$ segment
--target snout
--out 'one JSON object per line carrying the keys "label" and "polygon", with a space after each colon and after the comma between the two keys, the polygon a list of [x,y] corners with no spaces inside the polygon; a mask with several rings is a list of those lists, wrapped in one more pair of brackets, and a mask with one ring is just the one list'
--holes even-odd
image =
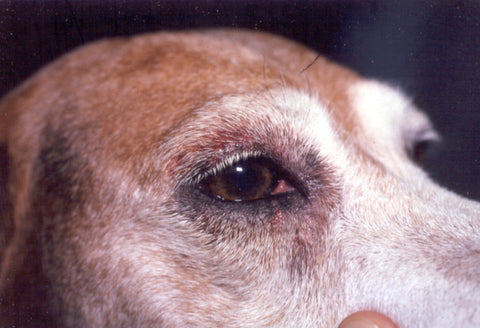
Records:
{"label": "snout", "polygon": [[342,229],[345,263],[348,268],[347,276],[351,276],[347,299],[353,301],[351,305],[356,310],[371,309],[387,313],[402,327],[480,327],[480,205],[451,193],[436,185],[427,178],[412,180],[391,175],[376,180],[374,189],[360,184],[349,195],[345,206],[344,219],[339,222],[338,229]]}

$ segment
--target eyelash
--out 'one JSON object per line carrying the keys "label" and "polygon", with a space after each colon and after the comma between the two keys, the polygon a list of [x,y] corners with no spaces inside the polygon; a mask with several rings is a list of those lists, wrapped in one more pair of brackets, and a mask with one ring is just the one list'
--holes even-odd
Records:
{"label": "eyelash", "polygon": [[257,158],[266,157],[263,153],[254,151],[248,152],[237,153],[227,158],[214,166],[213,167],[203,171],[204,172],[199,174],[192,180],[198,184],[202,180],[208,177],[216,174],[222,170],[236,163],[244,160]]}

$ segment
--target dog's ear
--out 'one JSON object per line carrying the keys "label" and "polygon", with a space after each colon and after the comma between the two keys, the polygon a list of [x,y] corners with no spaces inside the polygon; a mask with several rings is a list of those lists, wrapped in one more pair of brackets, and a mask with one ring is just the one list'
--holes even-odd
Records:
{"label": "dog's ear", "polygon": [[0,108],[0,297],[2,297],[0,301],[3,303],[5,290],[9,280],[10,266],[11,258],[10,260],[11,245],[14,233],[13,212],[12,200],[11,198],[9,184],[10,170],[10,163],[8,151],[7,136],[7,124],[8,114],[5,108]]}
{"label": "dog's ear", "polygon": [[7,279],[10,265],[6,262],[11,262],[9,253],[13,236],[13,231],[14,227],[13,220],[13,208],[9,190],[10,162],[9,164],[8,148],[5,136],[6,131],[0,130],[0,291],[4,290],[7,283],[8,277]]}
{"label": "dog's ear", "polygon": [[15,233],[13,213],[12,192],[9,184],[11,172],[11,167],[7,137],[7,114],[6,109],[0,107],[0,324],[4,325],[12,324],[10,313],[15,311],[14,306],[14,295],[13,280],[15,276],[13,272],[13,263],[17,247],[13,246],[13,242]]}
{"label": "dog's ear", "polygon": [[[43,318],[37,318],[38,310],[42,311],[39,307],[46,306],[46,286],[41,269],[41,253],[38,235],[34,233],[36,221],[30,206],[32,179],[32,163],[25,163],[14,156],[24,152],[19,147],[18,139],[23,134],[17,132],[11,118],[15,112],[10,109],[14,102],[3,100],[0,104],[0,327],[15,326],[27,327],[46,322]],[[29,133],[26,129],[23,133]]]}

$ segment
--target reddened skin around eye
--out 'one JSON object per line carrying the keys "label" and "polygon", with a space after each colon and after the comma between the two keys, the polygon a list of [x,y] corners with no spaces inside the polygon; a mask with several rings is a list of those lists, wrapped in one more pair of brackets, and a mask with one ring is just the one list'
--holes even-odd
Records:
{"label": "reddened skin around eye", "polygon": [[358,312],[351,315],[342,321],[338,328],[398,328],[389,318],[381,314],[375,312],[367,311],[361,311],[363,312]]}

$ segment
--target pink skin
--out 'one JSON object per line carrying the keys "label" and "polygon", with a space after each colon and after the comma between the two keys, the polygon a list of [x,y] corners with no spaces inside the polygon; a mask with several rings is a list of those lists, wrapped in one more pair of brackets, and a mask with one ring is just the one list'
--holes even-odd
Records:
{"label": "pink skin", "polygon": [[385,316],[375,312],[367,311],[361,311],[363,312],[358,312],[351,315],[342,321],[338,328],[398,328],[390,319]]}

